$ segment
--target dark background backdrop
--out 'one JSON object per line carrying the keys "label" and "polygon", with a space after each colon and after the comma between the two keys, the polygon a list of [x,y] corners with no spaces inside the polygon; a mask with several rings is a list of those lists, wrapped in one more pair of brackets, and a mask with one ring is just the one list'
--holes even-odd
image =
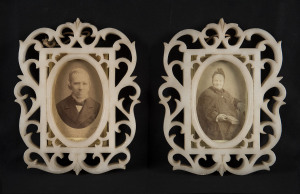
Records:
{"label": "dark background backdrop", "polygon": [[[0,192],[7,193],[140,193],[299,193],[299,143],[300,138],[299,99],[299,66],[297,58],[300,53],[299,44],[300,10],[299,1],[263,1],[224,1],[210,0],[188,1],[135,1],[131,0],[107,1],[85,1],[72,0],[68,1],[0,1],[1,35],[1,51],[0,60],[1,68],[0,84],[2,88],[0,98],[1,115],[0,124]],[[245,176],[239,176],[228,174],[222,177],[216,173],[208,176],[198,176],[181,171],[173,171],[167,160],[167,154],[170,149],[163,134],[163,128],[164,107],[159,104],[158,89],[163,82],[160,76],[165,74],[162,61],[163,53],[163,42],[168,42],[178,31],[189,28],[201,30],[209,23],[217,23],[222,16],[227,23],[237,23],[244,30],[251,28],[261,28],[272,34],[276,40],[282,40],[283,58],[283,64],[280,75],[284,77],[282,81],[287,91],[286,105],[280,109],[283,127],[282,137],[273,150],[277,157],[276,163],[271,167],[271,171],[261,171]],[[27,149],[20,136],[18,127],[20,108],[14,101],[13,88],[18,81],[17,75],[21,74],[18,61],[19,40],[24,40],[34,30],[43,27],[48,27],[54,29],[59,25],[68,22],[74,22],[77,18],[94,25],[99,29],[110,27],[116,28],[122,32],[132,41],[136,41],[137,57],[138,61],[134,75],[139,76],[136,80],[140,86],[142,92],[140,97],[141,103],[136,106],[137,131],[133,142],[129,147],[132,157],[127,166],[127,171],[117,170],[100,175],[93,175],[82,172],[78,177],[72,172],[60,175],[51,174],[35,169],[26,170],[26,165],[23,160],[23,153]]]}

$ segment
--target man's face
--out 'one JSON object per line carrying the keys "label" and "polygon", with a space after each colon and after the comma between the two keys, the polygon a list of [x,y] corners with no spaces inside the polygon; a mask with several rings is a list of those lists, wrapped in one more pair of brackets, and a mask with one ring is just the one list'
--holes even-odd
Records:
{"label": "man's face", "polygon": [[213,77],[212,81],[213,87],[214,87],[220,90],[223,88],[224,83],[224,79],[223,75],[219,74],[217,74]]}
{"label": "man's face", "polygon": [[71,77],[69,88],[71,91],[72,89],[72,94],[78,98],[83,98],[88,97],[88,93],[90,88],[90,81],[88,75],[84,73],[76,73],[78,74],[73,74]]}

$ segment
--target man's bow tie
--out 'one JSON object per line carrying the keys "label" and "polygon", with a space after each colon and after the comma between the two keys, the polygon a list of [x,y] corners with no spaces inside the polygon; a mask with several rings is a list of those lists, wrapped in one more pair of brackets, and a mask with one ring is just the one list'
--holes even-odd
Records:
{"label": "man's bow tie", "polygon": [[75,100],[75,105],[83,106],[85,102],[86,101],[78,102]]}

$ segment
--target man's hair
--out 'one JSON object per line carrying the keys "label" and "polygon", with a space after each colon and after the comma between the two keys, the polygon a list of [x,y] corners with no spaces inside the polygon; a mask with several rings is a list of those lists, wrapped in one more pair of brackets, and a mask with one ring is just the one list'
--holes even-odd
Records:
{"label": "man's hair", "polygon": [[212,80],[213,79],[215,75],[219,74],[223,76],[225,80],[225,74],[222,68],[217,68],[216,72],[215,70],[212,76]]}
{"label": "man's hair", "polygon": [[72,80],[72,76],[74,75],[83,74],[87,76],[90,82],[89,74],[84,69],[80,68],[76,68],[72,70],[69,72],[69,82],[70,84]]}

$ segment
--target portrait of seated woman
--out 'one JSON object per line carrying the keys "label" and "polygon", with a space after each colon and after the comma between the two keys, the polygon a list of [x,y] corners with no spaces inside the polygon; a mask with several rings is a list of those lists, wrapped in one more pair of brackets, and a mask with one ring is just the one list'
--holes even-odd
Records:
{"label": "portrait of seated woman", "polygon": [[240,131],[244,122],[244,108],[245,104],[241,100],[234,97],[226,90],[223,88],[226,78],[226,76],[222,68],[216,68],[212,75],[212,85],[204,90],[200,95],[198,99],[197,106],[197,112],[200,125],[202,129],[209,138],[213,140],[230,140],[234,138]]}

